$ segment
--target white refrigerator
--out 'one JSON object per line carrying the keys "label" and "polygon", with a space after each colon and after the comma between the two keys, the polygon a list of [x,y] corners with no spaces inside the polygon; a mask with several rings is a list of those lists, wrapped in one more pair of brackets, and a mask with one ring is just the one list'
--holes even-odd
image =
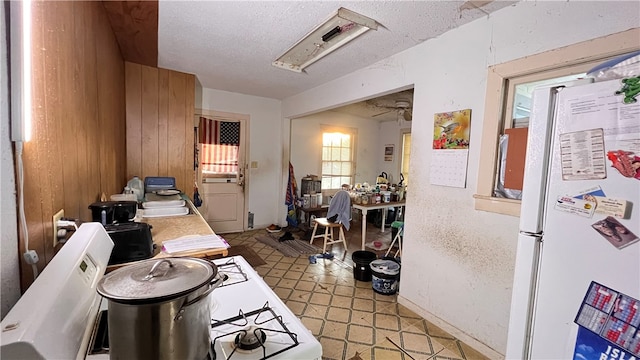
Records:
{"label": "white refrigerator", "polygon": [[[637,328],[640,317],[637,301],[640,297],[640,243],[635,235],[640,235],[640,108],[640,96],[635,103],[631,93],[624,94],[623,83],[619,80],[585,84],[584,80],[566,86],[541,88],[534,91],[529,128],[520,222],[506,354],[506,359],[640,359],[633,349],[640,349],[640,332]],[[605,351],[584,343],[576,353],[576,344],[581,321],[583,327],[592,327],[586,333],[605,342]],[[598,302],[593,310],[588,303],[590,292],[599,296],[600,301],[608,295],[606,306]],[[639,312],[624,318],[624,329],[614,323],[623,311]]]}

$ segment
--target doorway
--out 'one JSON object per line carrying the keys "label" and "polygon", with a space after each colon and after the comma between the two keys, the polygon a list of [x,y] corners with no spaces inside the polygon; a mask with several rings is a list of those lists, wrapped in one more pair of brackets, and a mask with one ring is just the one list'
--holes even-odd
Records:
{"label": "doorway", "polygon": [[203,203],[199,209],[200,213],[216,233],[224,233],[241,232],[247,229],[246,204],[245,189],[249,180],[246,175],[246,155],[248,151],[248,140],[249,115],[229,113],[207,110],[201,110],[196,113],[198,128],[198,161],[197,183]]}

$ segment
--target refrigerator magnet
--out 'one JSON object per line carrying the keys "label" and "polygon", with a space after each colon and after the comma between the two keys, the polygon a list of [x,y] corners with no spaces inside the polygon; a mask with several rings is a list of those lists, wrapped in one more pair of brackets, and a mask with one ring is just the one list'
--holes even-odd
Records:
{"label": "refrigerator magnet", "polygon": [[638,241],[640,239],[626,227],[619,222],[618,220],[611,216],[609,216],[591,225],[596,231],[617,248],[621,249]]}
{"label": "refrigerator magnet", "polygon": [[556,210],[572,214],[575,214],[584,217],[591,218],[595,210],[596,206],[594,202],[586,200],[581,199],[573,198],[569,196],[559,196],[556,201],[554,208]]}
{"label": "refrigerator magnet", "polygon": [[601,179],[606,178],[606,170],[603,129],[601,128],[562,134],[559,136],[562,168],[562,180],[578,180]]}
{"label": "refrigerator magnet", "polygon": [[607,151],[607,157],[611,162],[611,166],[615,168],[619,173],[625,177],[630,178],[634,178],[640,180],[640,156],[637,156],[634,152],[630,151],[620,150],[613,151]]}

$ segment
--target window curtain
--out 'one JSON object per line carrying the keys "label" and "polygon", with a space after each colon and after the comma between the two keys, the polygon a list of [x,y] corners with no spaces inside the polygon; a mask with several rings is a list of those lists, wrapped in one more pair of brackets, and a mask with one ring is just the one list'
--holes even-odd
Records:
{"label": "window curtain", "polygon": [[240,122],[235,122],[221,121],[200,117],[199,124],[199,137],[198,141],[202,144],[203,152],[202,150],[201,161],[203,173],[218,174],[238,173],[238,154],[240,142]]}

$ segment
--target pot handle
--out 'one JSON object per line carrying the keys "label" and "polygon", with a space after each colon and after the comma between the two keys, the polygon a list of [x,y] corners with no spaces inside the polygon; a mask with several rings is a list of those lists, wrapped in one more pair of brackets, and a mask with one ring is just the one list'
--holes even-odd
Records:
{"label": "pot handle", "polygon": [[164,259],[155,263],[152,267],[147,275],[145,276],[144,280],[151,280],[155,275],[154,273],[157,268],[158,268],[160,264],[165,262],[169,264],[169,267],[173,267],[173,265],[168,259]]}
{"label": "pot handle", "polygon": [[178,321],[182,319],[182,315],[184,312],[186,307],[190,306],[194,304],[207,297],[211,292],[222,284],[224,278],[218,273],[213,281],[211,281],[209,289],[208,289],[197,297],[196,298],[184,303],[181,307],[177,314],[174,318],[174,321]]}

